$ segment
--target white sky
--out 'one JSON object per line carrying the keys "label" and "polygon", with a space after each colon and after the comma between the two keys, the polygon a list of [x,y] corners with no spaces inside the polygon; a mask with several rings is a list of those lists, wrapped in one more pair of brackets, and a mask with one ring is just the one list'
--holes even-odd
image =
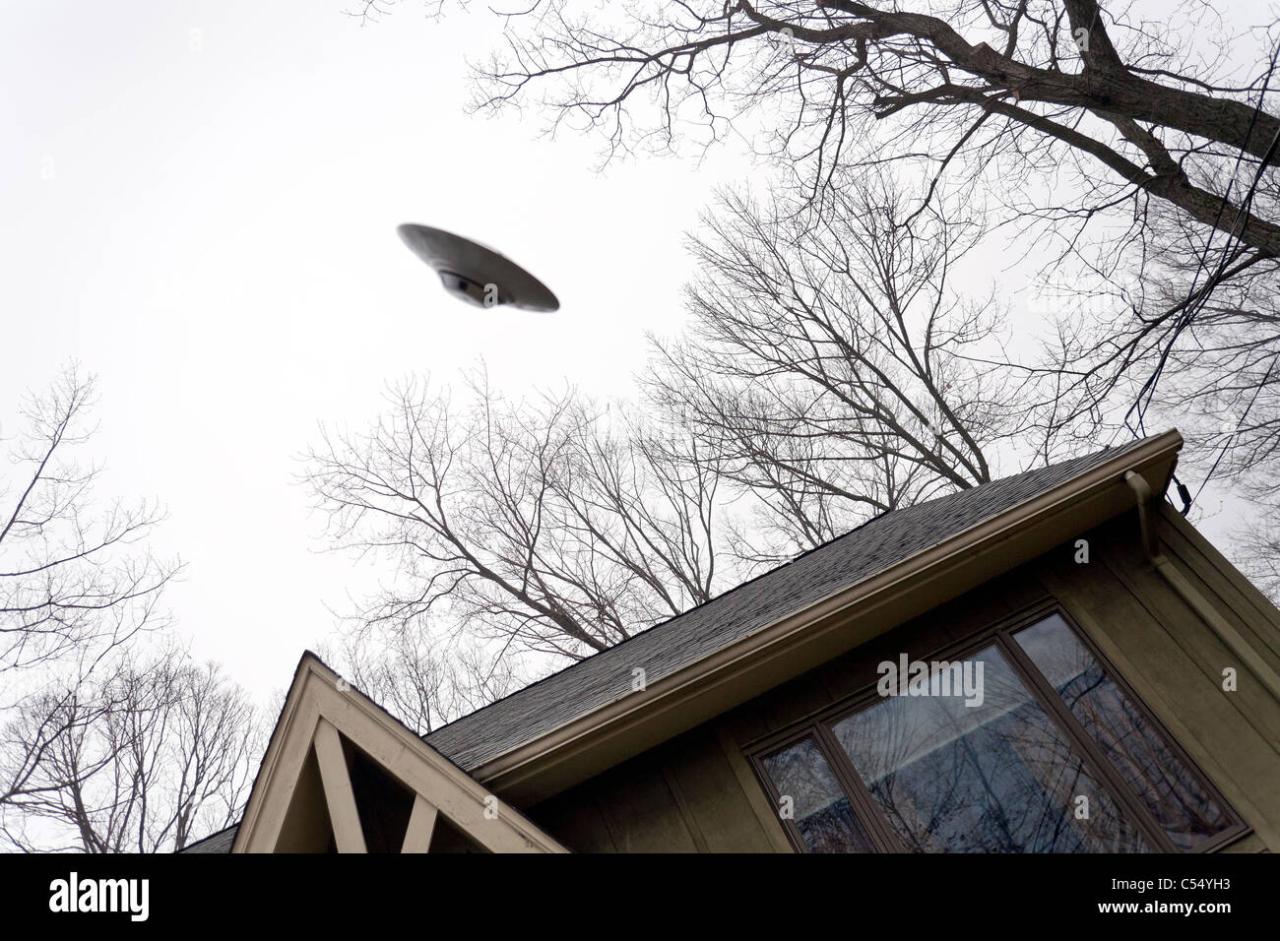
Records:
{"label": "white sky", "polygon": [[[103,493],[159,497],[170,512],[155,549],[180,553],[190,568],[168,599],[197,656],[222,661],[234,677],[259,694],[285,686],[302,649],[326,638],[346,597],[370,577],[346,557],[320,552],[319,523],[295,478],[319,420],[362,426],[379,411],[386,381],[424,370],[445,381],[484,356],[495,383],[514,390],[571,379],[595,393],[626,393],[644,360],[643,331],[675,329],[681,319],[679,289],[691,270],[680,243],[717,184],[747,179],[753,168],[737,147],[715,149],[702,163],[652,158],[620,162],[598,175],[599,140],[568,133],[554,143],[537,138],[542,116],[467,117],[466,62],[492,50],[501,23],[482,9],[431,23],[413,2],[371,27],[343,14],[345,0],[191,0],[100,2],[0,2],[0,415],[8,419],[21,392],[44,387],[71,358],[100,378],[100,433],[91,450],[109,466]],[[431,224],[473,236],[518,260],[558,293],[563,309],[552,316],[469,309],[444,294],[434,274],[402,247],[393,228],[404,220]]]}
{"label": "white sky", "polygon": [[[343,0],[198,0],[96,4],[46,0],[36,4],[4,3],[0,48],[0,415],[9,420],[21,392],[46,385],[71,357],[100,377],[100,432],[91,450],[109,466],[103,493],[159,497],[170,511],[156,548],[180,553],[190,570],[168,599],[197,655],[221,660],[236,678],[258,692],[285,686],[302,649],[326,637],[335,623],[325,604],[346,611],[346,590],[364,582],[349,558],[320,552],[319,523],[295,477],[320,419],[361,427],[379,411],[385,382],[419,370],[445,381],[483,356],[496,383],[514,389],[573,380],[594,391],[623,394],[643,360],[643,330],[671,330],[680,320],[679,287],[690,269],[679,242],[709,197],[709,182],[745,178],[751,166],[722,149],[700,165],[665,158],[623,162],[598,175],[598,142],[575,135],[540,141],[536,119],[468,117],[465,61],[491,50],[498,21],[482,12],[429,23],[413,3],[371,27],[343,14]],[[557,292],[563,309],[552,316],[470,309],[445,295],[435,275],[404,248],[393,229],[403,221],[423,222],[474,236],[520,261]]]}

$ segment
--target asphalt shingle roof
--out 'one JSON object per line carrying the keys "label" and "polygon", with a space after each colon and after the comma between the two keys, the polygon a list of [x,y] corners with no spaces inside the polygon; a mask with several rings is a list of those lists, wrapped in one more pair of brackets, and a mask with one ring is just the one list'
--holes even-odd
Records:
{"label": "asphalt shingle roof", "polygon": [[605,651],[596,654],[424,736],[425,741],[468,772],[564,724],[631,693],[632,669],[642,667],[650,684],[836,592],[879,573],[917,553],[1004,512],[1142,443],[1136,442],[1012,476],[879,516],[846,534],[678,616],[658,624]]}
{"label": "asphalt shingle roof", "polygon": [[229,853],[238,829],[237,823],[187,846],[180,852],[185,853],[197,853],[212,854]]}

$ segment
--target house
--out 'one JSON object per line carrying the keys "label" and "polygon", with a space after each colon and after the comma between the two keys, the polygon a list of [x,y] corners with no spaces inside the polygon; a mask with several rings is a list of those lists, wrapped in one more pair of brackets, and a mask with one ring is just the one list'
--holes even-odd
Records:
{"label": "house", "polygon": [[1183,439],[1172,431],[888,513],[772,571],[420,738],[309,653],[302,658],[240,824],[188,849],[193,852],[583,851],[588,852],[1260,852],[1280,850],[1280,613],[1164,499]]}

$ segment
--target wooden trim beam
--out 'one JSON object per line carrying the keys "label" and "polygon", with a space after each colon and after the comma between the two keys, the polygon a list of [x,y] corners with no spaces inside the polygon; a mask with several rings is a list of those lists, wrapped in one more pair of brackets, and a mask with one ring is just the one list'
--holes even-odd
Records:
{"label": "wooden trim beam", "polygon": [[428,853],[438,814],[437,809],[420,794],[415,794],[414,802],[401,849],[401,854]]}
{"label": "wooden trim beam", "polygon": [[[232,853],[276,851],[285,819],[304,766],[311,752],[319,712],[314,700],[304,695],[309,674],[308,659],[304,656],[300,662],[276,726],[272,734],[232,846]],[[268,781],[278,783],[268,787]]]}
{"label": "wooden trim beam", "polygon": [[738,745],[722,726],[717,730],[717,740],[724,756],[774,852],[781,853],[792,853],[796,852],[775,809],[770,802]]}
{"label": "wooden trim beam", "polygon": [[316,726],[314,744],[332,827],[339,853],[366,853],[367,850],[338,730],[322,717]]}
{"label": "wooden trim beam", "polygon": [[357,691],[338,692],[332,684],[321,682],[315,685],[313,694],[322,716],[336,726],[347,739],[415,793],[422,795],[457,827],[491,852],[565,852],[564,848],[529,821],[510,804],[501,801],[487,789],[428,746],[402,726],[381,721],[379,708]]}
{"label": "wooden trim beam", "polygon": [[349,685],[310,652],[302,658],[248,802],[231,852],[274,852],[303,767],[310,753],[315,753],[324,797],[339,852],[367,852],[343,749],[343,737],[416,795],[402,851],[425,852],[440,813],[490,852],[567,852],[564,846],[439,753],[375,703]]}

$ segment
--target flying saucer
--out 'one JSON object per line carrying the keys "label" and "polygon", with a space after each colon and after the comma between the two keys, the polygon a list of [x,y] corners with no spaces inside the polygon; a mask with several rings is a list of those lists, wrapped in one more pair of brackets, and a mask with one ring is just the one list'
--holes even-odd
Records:
{"label": "flying saucer", "polygon": [[423,261],[437,272],[446,291],[474,305],[484,307],[507,305],[526,310],[548,312],[557,310],[560,304],[554,294],[538,279],[503,255],[476,242],[445,231],[417,224],[402,224],[396,229],[402,240]]}

